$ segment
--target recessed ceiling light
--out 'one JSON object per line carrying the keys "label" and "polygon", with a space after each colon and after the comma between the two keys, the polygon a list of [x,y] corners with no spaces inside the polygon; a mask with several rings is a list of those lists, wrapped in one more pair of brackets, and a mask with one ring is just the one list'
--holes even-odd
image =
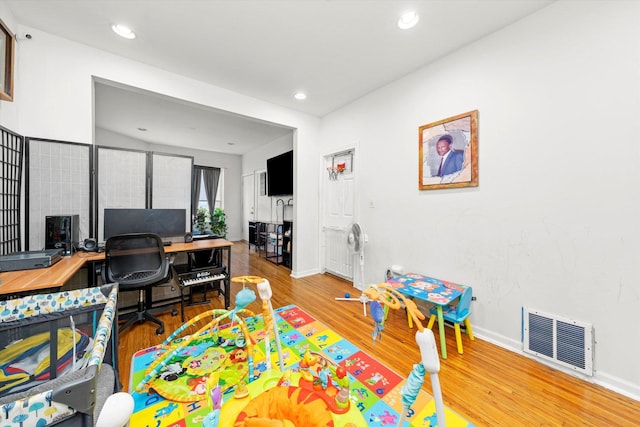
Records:
{"label": "recessed ceiling light", "polygon": [[118,24],[114,24],[113,26],[112,24],[112,29],[115,33],[124,38],[129,39],[134,39],[136,36],[134,32],[128,27],[124,25]]}
{"label": "recessed ceiling light", "polygon": [[301,92],[298,92],[294,94],[294,98],[298,100],[303,100],[307,98],[307,95],[305,93]]}
{"label": "recessed ceiling light", "polygon": [[419,16],[416,12],[410,11],[404,13],[398,20],[397,24],[400,29],[409,29],[415,26],[419,20]]}

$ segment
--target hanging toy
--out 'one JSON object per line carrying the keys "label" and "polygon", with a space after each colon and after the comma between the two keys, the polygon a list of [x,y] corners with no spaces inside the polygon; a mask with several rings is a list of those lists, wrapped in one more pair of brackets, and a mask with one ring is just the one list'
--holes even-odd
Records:
{"label": "hanging toy", "polygon": [[202,422],[203,427],[218,427],[220,420],[220,411],[223,403],[221,389],[218,383],[218,374],[211,374],[207,380],[206,386],[209,393],[209,406],[211,410],[205,417]]}
{"label": "hanging toy", "polygon": [[382,338],[382,332],[384,329],[384,309],[378,301],[373,300],[369,302],[371,314],[375,322],[373,333],[372,332],[373,343],[375,346],[376,339],[381,340]]}

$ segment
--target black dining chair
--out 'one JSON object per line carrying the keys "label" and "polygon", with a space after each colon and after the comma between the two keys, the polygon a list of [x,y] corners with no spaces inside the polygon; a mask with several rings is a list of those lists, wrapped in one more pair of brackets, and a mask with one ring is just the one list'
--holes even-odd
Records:
{"label": "black dining chair", "polygon": [[[125,324],[119,328],[119,334],[135,323],[149,320],[160,326],[156,329],[157,334],[164,334],[164,323],[154,315],[160,310],[166,310],[166,305],[158,307],[153,307],[153,288],[159,285],[166,284],[177,285],[176,276],[169,258],[164,251],[163,242],[158,235],[150,233],[134,233],[112,236],[105,243],[105,259],[101,269],[101,275],[104,283],[118,283],[120,292],[138,291],[137,309],[132,312],[118,315],[119,321],[126,320]],[[173,309],[172,314],[177,314],[177,310]]]}

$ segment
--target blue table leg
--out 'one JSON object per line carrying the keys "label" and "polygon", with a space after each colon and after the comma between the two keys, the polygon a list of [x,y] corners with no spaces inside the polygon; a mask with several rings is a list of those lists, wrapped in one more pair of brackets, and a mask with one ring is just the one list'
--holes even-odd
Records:
{"label": "blue table leg", "polygon": [[441,305],[437,305],[437,314],[439,330],[441,349],[441,357],[445,360],[447,357],[446,342],[444,321],[443,316],[443,309]]}

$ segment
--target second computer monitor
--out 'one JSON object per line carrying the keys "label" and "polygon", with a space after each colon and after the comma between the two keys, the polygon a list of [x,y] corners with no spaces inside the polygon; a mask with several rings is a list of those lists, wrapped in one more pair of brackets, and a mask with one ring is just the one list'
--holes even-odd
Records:
{"label": "second computer monitor", "polygon": [[123,208],[110,208],[104,210],[104,241],[115,235],[134,233],[153,233],[158,235],[165,240],[183,238],[187,230],[186,225],[186,209],[145,209]]}

